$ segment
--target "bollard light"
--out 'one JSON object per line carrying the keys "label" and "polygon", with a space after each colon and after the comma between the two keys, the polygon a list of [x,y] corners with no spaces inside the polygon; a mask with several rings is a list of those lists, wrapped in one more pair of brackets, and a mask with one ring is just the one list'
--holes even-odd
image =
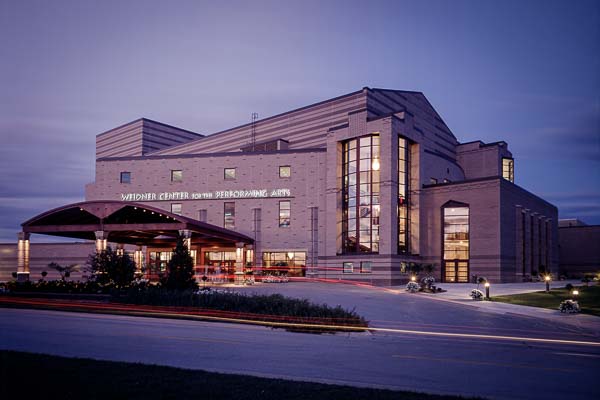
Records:
{"label": "bollard light", "polygon": [[579,295],[579,291],[577,290],[573,290],[572,293],[573,296],[575,296]]}
{"label": "bollard light", "polygon": [[416,277],[414,276],[415,275],[411,276],[411,281],[414,282],[416,281]]}
{"label": "bollard light", "polygon": [[485,285],[485,298],[486,300],[490,300],[490,286],[489,282],[485,282],[484,287]]}
{"label": "bollard light", "polygon": [[544,279],[545,280],[546,288],[546,293],[549,293],[550,289],[550,282],[551,278],[550,275],[546,275]]}

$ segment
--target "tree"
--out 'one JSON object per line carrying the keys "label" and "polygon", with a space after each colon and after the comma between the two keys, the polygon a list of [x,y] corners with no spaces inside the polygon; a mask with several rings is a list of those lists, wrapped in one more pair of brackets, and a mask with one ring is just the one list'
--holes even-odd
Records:
{"label": "tree", "polygon": [[113,250],[109,245],[104,251],[91,254],[88,260],[88,264],[91,270],[92,279],[99,283],[104,285],[108,284],[112,284],[119,288],[129,285],[134,279],[135,268],[135,263],[127,253],[119,254]]}
{"label": "tree", "polygon": [[182,237],[178,237],[175,248],[173,250],[172,256],[167,266],[167,275],[160,280],[166,288],[176,290],[197,289],[198,285],[194,276],[194,265],[193,260],[188,249],[185,245]]}
{"label": "tree", "polygon": [[422,272],[423,268],[423,264],[421,263],[410,262],[408,265],[407,269],[409,273],[410,273],[416,277],[417,276]]}
{"label": "tree", "polygon": [[[71,273],[79,270],[79,265],[75,264],[74,264],[67,266],[62,266],[56,262],[52,262],[48,264],[48,268],[50,268],[55,270],[60,274],[62,282],[67,280],[65,279],[70,277]],[[44,276],[46,275],[41,274]]]}

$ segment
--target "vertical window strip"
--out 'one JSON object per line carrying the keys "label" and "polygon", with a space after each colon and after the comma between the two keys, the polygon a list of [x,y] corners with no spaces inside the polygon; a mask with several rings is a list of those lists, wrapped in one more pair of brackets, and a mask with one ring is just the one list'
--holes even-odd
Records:
{"label": "vertical window strip", "polygon": [[409,253],[409,232],[410,224],[409,201],[410,168],[409,151],[409,144],[406,138],[399,137],[398,140],[398,253]]}
{"label": "vertical window strip", "polygon": [[235,203],[233,202],[225,202],[224,205],[224,228],[229,229],[235,229]]}
{"label": "vertical window strip", "polygon": [[283,201],[279,201],[279,227],[288,227],[290,226],[291,214],[291,201],[287,200]]}
{"label": "vertical window strip", "polygon": [[343,199],[342,222],[342,252],[347,253],[368,252],[375,253],[379,251],[379,217],[380,213],[379,184],[380,157],[379,134],[375,134],[349,140],[343,144],[342,159],[342,191]]}

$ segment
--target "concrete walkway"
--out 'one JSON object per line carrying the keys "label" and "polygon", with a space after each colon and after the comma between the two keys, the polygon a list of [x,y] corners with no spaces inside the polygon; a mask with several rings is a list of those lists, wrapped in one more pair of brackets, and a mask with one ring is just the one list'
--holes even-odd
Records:
{"label": "concrete walkway", "polygon": [[[438,301],[443,301],[473,307],[481,311],[499,314],[516,315],[535,318],[540,318],[551,321],[568,324],[575,327],[591,329],[600,334],[600,317],[583,314],[564,314],[557,310],[490,301],[473,301],[469,295],[471,290],[477,288],[477,284],[466,283],[458,284],[442,284],[436,285],[447,291],[442,293],[432,294],[419,293],[414,295],[423,296]],[[490,296],[508,295],[541,291],[545,290],[545,282],[529,282],[521,283],[494,284],[490,286]],[[582,285],[581,280],[568,280],[564,281],[551,282],[550,288],[563,288],[567,284]],[[479,290],[485,292],[484,285],[479,285]],[[404,288],[395,287],[400,290]]]}

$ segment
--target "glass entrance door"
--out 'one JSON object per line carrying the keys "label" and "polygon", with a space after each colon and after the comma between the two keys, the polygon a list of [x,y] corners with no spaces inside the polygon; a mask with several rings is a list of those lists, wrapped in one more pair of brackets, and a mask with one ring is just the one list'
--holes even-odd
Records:
{"label": "glass entrance door", "polygon": [[468,283],[469,272],[469,268],[468,261],[462,260],[445,260],[444,263],[444,272],[443,274],[444,282],[451,283]]}

